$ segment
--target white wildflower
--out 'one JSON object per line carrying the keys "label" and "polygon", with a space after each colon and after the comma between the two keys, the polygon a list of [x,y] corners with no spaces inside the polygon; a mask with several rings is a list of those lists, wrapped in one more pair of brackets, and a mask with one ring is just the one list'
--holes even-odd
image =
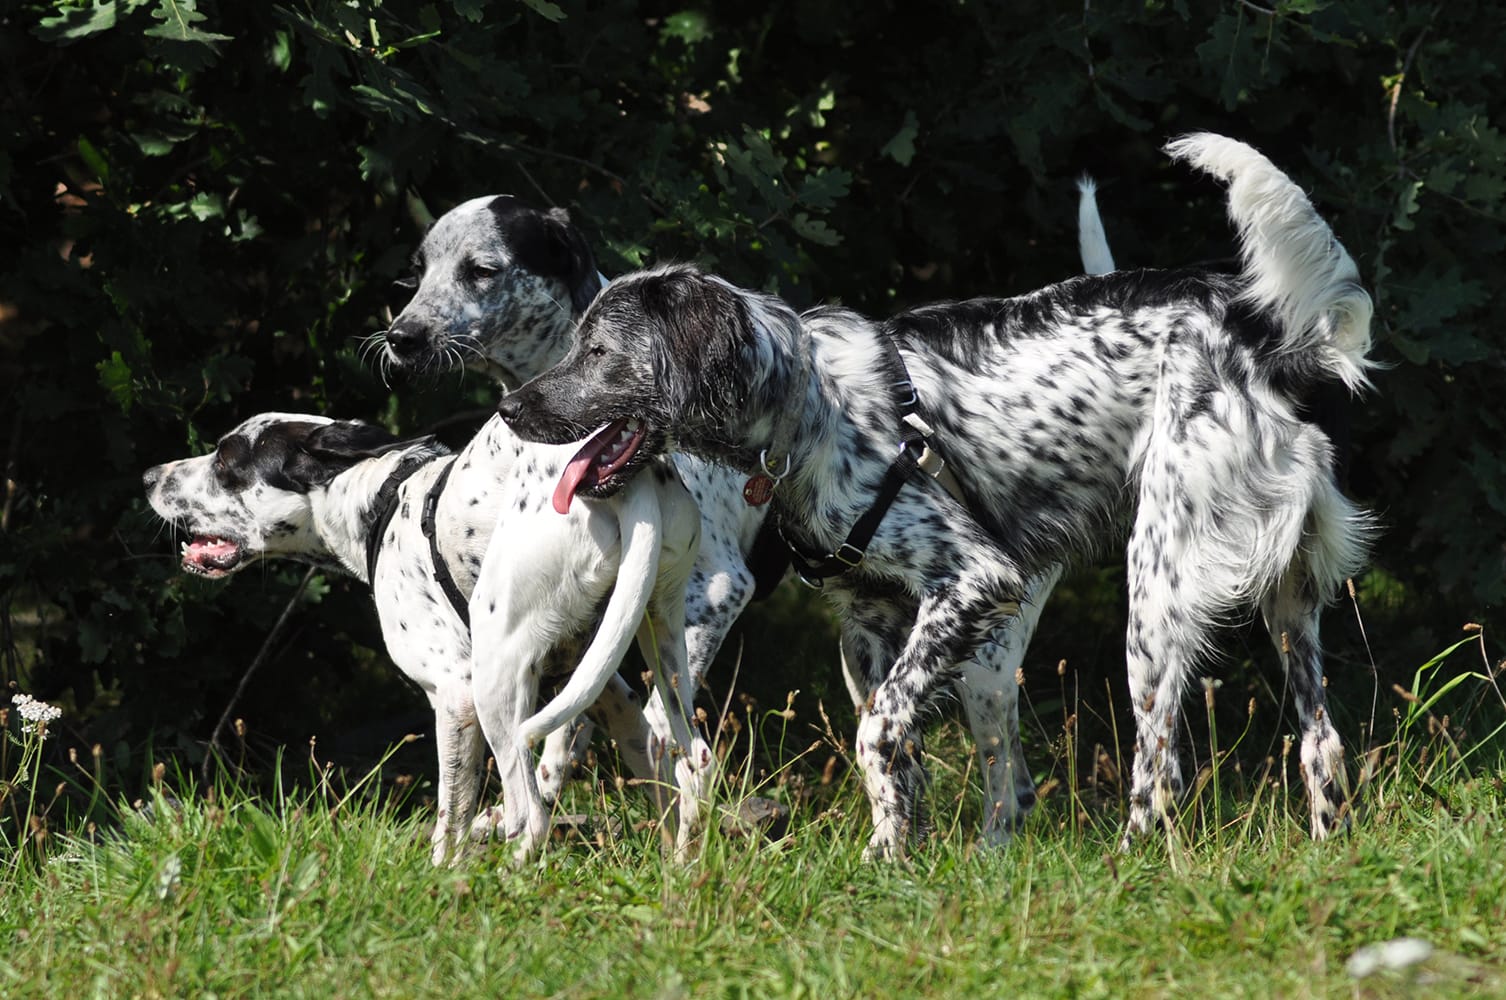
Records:
{"label": "white wildflower", "polygon": [[1346,962],[1346,970],[1351,977],[1358,979],[1365,978],[1382,970],[1402,971],[1431,957],[1434,950],[1430,943],[1416,938],[1404,937],[1366,946],[1356,951]]}
{"label": "white wildflower", "polygon": [[61,709],[26,694],[13,694],[12,702],[23,721],[21,729],[23,733],[45,732],[45,725],[61,717],[62,713]]}

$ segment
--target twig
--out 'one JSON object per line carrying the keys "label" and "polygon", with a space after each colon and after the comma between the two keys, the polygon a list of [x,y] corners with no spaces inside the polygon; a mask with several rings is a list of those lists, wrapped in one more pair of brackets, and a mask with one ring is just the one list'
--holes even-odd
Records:
{"label": "twig", "polygon": [[8,532],[15,497],[17,492],[18,458],[22,427],[22,407],[18,406],[15,413],[4,472],[4,495],[3,508],[0,508],[0,532]]}
{"label": "twig", "polygon": [[[1401,88],[1413,62],[1419,47],[1429,32],[1441,9],[1441,5],[1435,8],[1427,23],[1409,48],[1404,60],[1401,71],[1391,89],[1387,123],[1389,144],[1394,154],[1400,157],[1396,139],[1395,120]],[[1404,165],[1399,164],[1399,169],[1405,170]]]}
{"label": "twig", "polygon": [[221,733],[253,676],[266,660],[273,644],[279,638],[291,616],[294,606],[318,568],[310,567],[305,574],[286,603],[278,619],[268,634],[257,654],[245,671],[211,734],[201,772],[202,777],[207,785],[211,762],[216,756],[220,748],[219,742]]}
{"label": "twig", "polygon": [[1091,0],[1084,0],[1081,24],[1081,37],[1086,63],[1087,75],[1091,84],[1096,84],[1096,73],[1095,64],[1089,40],[1089,28],[1088,24]]}
{"label": "twig", "polygon": [[1372,677],[1372,699],[1367,736],[1367,751],[1374,748],[1375,719],[1378,697],[1378,671],[1373,652],[1358,604],[1356,588],[1352,578],[1347,578],[1345,583],[1366,652]]}

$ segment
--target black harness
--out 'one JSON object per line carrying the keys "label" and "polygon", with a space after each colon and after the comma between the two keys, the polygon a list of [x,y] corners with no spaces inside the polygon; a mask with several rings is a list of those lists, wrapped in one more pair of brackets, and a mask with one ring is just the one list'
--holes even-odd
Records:
{"label": "black harness", "polygon": [[[440,456],[430,453],[406,456],[389,475],[380,488],[371,507],[376,513],[366,535],[366,559],[369,585],[373,583],[383,537],[397,509],[397,494],[403,483],[421,468]],[[468,602],[459,589],[438,546],[436,524],[437,503],[455,464],[452,460],[443,469],[426,495],[419,524],[429,544],[434,580],[439,584],[457,615],[469,627]]]}
{"label": "black harness", "polygon": [[426,495],[420,521],[421,530],[428,541],[431,559],[434,569],[433,578],[440,586],[460,620],[469,628],[470,623],[467,600],[458,587],[439,548],[437,539],[436,520],[438,502],[456,462],[451,460],[441,472]]}
{"label": "black harness", "polygon": [[833,553],[813,554],[785,538],[796,574],[808,585],[819,588],[825,580],[857,567],[865,557],[867,548],[889,508],[907,481],[923,477],[937,478],[954,497],[967,506],[960,487],[949,473],[941,480],[946,463],[931,446],[930,437],[934,432],[921,415],[918,395],[893,338],[884,331],[879,336],[887,366],[897,377],[892,384],[896,391],[896,402],[900,415],[900,452],[886,470],[870,507],[854,524],[842,544]]}

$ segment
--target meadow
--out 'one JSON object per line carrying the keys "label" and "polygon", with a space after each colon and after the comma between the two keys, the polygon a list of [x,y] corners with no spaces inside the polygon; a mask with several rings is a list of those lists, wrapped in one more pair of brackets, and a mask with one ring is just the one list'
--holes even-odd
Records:
{"label": "meadow", "polygon": [[670,863],[644,795],[603,761],[560,802],[556,841],[540,862],[517,867],[504,845],[483,844],[460,866],[436,871],[427,864],[425,787],[394,774],[390,759],[359,775],[320,762],[316,744],[265,786],[228,768],[208,785],[158,764],[139,800],[119,799],[100,759],[42,765],[40,733],[9,708],[0,930],[9,944],[0,979],[5,996],[173,997],[1022,996],[1492,996],[1506,991],[1506,862],[1498,845],[1506,819],[1500,728],[1506,709],[1482,635],[1472,634],[1418,670],[1410,687],[1377,693],[1377,738],[1351,752],[1353,829],[1327,843],[1310,843],[1295,752],[1284,741],[1262,748],[1210,721],[1190,794],[1175,826],[1120,853],[1117,843],[1124,807],[1114,759],[1074,744],[1075,716],[1064,712],[1048,752],[1089,766],[1055,767],[1027,824],[1006,850],[979,850],[970,758],[958,724],[944,721],[931,735],[932,833],[903,864],[862,861],[868,813],[842,737],[825,721],[780,708],[724,717],[725,779],[717,807],[725,815],[752,794],[788,808],[788,825],[759,833],[729,821],[710,829],[693,864]]}

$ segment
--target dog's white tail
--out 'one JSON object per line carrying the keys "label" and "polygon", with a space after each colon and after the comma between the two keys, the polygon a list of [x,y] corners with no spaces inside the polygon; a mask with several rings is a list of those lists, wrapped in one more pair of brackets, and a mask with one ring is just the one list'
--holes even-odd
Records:
{"label": "dog's white tail", "polygon": [[1239,233],[1244,274],[1249,284],[1241,298],[1277,316],[1282,330],[1277,352],[1317,365],[1353,390],[1368,386],[1371,298],[1359,283],[1358,268],[1301,189],[1261,154],[1242,142],[1210,133],[1196,133],[1177,138],[1165,147],[1166,153],[1228,183],[1228,212]]}
{"label": "dog's white tail", "polygon": [[597,699],[618,668],[643,619],[657,580],[662,537],[662,519],[657,492],[644,476],[626,486],[618,503],[622,540],[622,551],[617,578],[596,633],[564,687],[539,712],[524,722],[518,733],[525,743],[531,743],[587,710]]}
{"label": "dog's white tail", "polygon": [[1076,182],[1080,195],[1078,217],[1078,232],[1080,254],[1085,274],[1093,275],[1107,274],[1117,269],[1108,243],[1096,201],[1096,184],[1090,176],[1084,175]]}

